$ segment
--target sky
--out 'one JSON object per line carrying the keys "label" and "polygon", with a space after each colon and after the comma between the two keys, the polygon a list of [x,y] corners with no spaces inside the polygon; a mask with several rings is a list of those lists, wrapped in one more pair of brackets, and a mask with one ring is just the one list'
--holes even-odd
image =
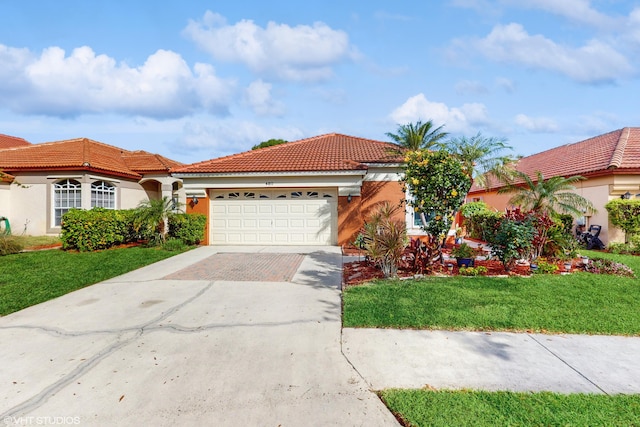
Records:
{"label": "sky", "polygon": [[505,139],[517,156],[531,154],[629,126],[640,126],[640,0],[520,0],[366,1],[332,0],[296,2],[288,0],[251,1],[81,0],[0,0],[0,133],[21,137],[33,143],[85,137],[130,150],[147,150],[187,164],[249,150],[254,145],[272,138],[295,140],[333,132],[384,141],[403,124],[429,120],[455,137],[481,135]]}

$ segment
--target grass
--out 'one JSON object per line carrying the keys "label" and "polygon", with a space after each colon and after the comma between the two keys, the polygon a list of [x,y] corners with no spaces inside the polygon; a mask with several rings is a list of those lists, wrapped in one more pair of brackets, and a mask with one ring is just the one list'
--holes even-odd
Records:
{"label": "grass", "polygon": [[[575,333],[617,335],[640,335],[640,284],[637,278],[629,278],[610,275],[599,275],[581,272],[568,275],[535,275],[529,278],[519,277],[502,278],[482,277],[429,277],[419,280],[382,280],[366,285],[347,288],[343,295],[344,306],[343,323],[345,327],[405,328],[459,330],[525,331],[557,333]],[[609,258],[624,263],[640,274],[640,257],[587,252],[590,257]]]}
{"label": "grass", "polygon": [[4,256],[0,257],[0,317],[5,315],[60,296],[76,290],[125,273],[175,255],[180,252],[171,252],[156,248],[135,247],[82,253],[53,250],[30,252]]}
{"label": "grass", "polygon": [[381,397],[393,413],[400,417],[408,426],[460,426],[464,425],[487,426],[640,426],[640,395],[619,395],[573,394],[565,395],[547,392],[531,393],[468,391],[454,391],[405,390],[390,389],[380,392]]}

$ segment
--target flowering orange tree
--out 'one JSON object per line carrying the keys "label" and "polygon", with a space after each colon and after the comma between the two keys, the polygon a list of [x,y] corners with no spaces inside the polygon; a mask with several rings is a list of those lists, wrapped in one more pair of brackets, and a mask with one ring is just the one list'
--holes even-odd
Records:
{"label": "flowering orange tree", "polygon": [[405,162],[403,184],[409,195],[407,202],[422,219],[422,228],[429,237],[427,244],[431,259],[441,254],[441,243],[453,223],[454,215],[463,203],[472,183],[471,173],[458,157],[444,150],[436,151],[418,150],[409,152],[405,158]]}

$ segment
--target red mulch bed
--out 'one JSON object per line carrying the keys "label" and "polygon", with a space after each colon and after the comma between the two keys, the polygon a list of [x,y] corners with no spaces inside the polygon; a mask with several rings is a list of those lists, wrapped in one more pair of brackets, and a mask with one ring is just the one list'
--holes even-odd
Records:
{"label": "red mulch bed", "polygon": [[[363,256],[363,260],[346,263],[343,266],[343,282],[345,286],[351,286],[364,283],[376,279],[382,279],[384,276],[381,270],[370,262],[365,261]],[[514,267],[509,273],[506,272],[501,262],[497,260],[475,260],[475,267],[484,266],[488,271],[482,276],[531,276],[530,266],[526,265]],[[455,263],[455,259],[447,262],[444,266],[438,263],[434,265],[433,272],[429,275],[437,275],[446,276],[459,274],[459,269]],[[398,275],[400,278],[415,277],[415,272],[402,269],[398,269]],[[554,274],[560,274],[564,272],[563,262],[558,262],[559,269]],[[453,269],[450,273],[447,266],[450,262],[454,265]],[[575,269],[577,264],[575,259],[572,268]]]}

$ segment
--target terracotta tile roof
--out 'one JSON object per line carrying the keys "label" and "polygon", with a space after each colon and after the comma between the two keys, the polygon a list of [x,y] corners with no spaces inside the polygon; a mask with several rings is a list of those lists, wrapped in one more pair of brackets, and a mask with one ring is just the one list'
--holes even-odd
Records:
{"label": "terracotta tile roof", "polygon": [[0,134],[0,149],[7,148],[23,146],[30,145],[29,142],[22,138],[7,135],[3,134]]}
{"label": "terracotta tile roof", "polygon": [[165,158],[161,156],[141,151],[130,151],[85,138],[67,140],[30,145],[0,150],[0,168],[6,171],[35,170],[88,170],[139,179],[143,173],[156,172],[168,173],[172,167],[182,166],[182,164]]}
{"label": "terracotta tile roof", "polygon": [[[515,168],[531,177],[536,177],[536,171],[541,171],[545,178],[556,176],[568,177],[578,175],[587,176],[625,172],[640,174],[640,127],[627,127],[578,142],[558,147],[520,159]],[[481,191],[479,187],[473,186],[470,192]]]}
{"label": "terracotta tile roof", "polygon": [[366,163],[397,163],[403,161],[403,157],[391,150],[398,147],[390,143],[332,133],[241,153],[192,164],[173,171],[177,173],[240,173],[263,172],[303,172],[326,171],[349,171],[366,169]]}

